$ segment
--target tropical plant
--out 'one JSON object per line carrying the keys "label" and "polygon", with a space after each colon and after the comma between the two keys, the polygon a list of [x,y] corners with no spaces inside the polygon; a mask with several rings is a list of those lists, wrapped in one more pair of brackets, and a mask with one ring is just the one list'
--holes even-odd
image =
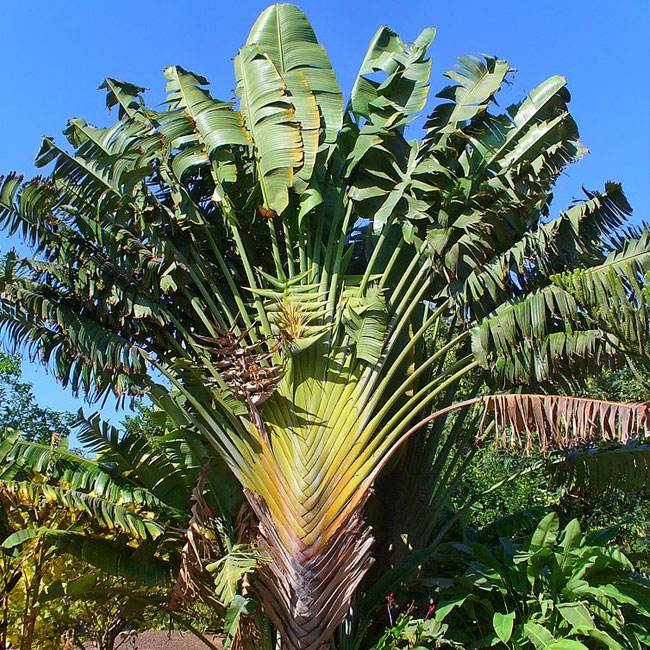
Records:
{"label": "tropical plant", "polygon": [[[46,618],[51,607],[43,606],[48,590],[66,574],[79,574],[80,566],[62,562],[62,553],[80,559],[92,558],[94,563],[131,578],[137,577],[151,586],[155,585],[155,576],[146,573],[152,563],[160,571],[148,555],[145,544],[138,554],[131,544],[133,540],[153,542],[163,531],[163,524],[129,506],[143,504],[134,497],[137,490],[127,485],[121,485],[96,463],[79,457],[56,444],[56,439],[48,446],[27,442],[10,432],[0,444],[0,552],[3,569],[2,609],[5,647],[8,642],[23,650],[29,650],[35,641],[40,648],[45,642]],[[56,630],[50,630],[56,637],[49,639],[50,644],[57,645]],[[140,569],[141,576],[134,572],[134,567]]]}
{"label": "tropical plant", "polygon": [[[585,465],[570,472],[524,472],[527,467],[536,466],[540,459],[539,454],[526,454],[516,448],[506,450],[493,445],[484,445],[478,452],[472,465],[466,469],[452,502],[459,507],[467,500],[476,501],[475,505],[467,516],[469,525],[479,529],[492,524],[497,520],[534,506],[541,515],[550,510],[556,510],[564,521],[577,517],[586,532],[617,526],[616,541],[642,570],[648,570],[648,538],[650,534],[650,507],[647,496],[649,486],[642,455],[634,444],[624,446],[604,445],[590,450],[588,454],[571,453],[571,462],[564,466],[566,470],[577,460],[582,460]],[[578,390],[578,394],[594,396],[605,400],[628,401],[640,401],[648,399],[649,392],[628,367],[614,371],[604,370]],[[478,500],[476,498],[497,482],[505,480],[513,474],[518,474],[519,478],[508,483],[506,489],[494,491]],[[627,455],[631,449],[630,462],[607,463],[608,457]],[[525,526],[512,533],[524,534],[533,531],[527,527],[535,523],[520,519]],[[628,470],[623,476],[621,470],[627,463]]]}
{"label": "tropical plant", "polygon": [[496,547],[474,542],[464,549],[468,567],[463,576],[441,591],[435,618],[439,625],[443,622],[449,626],[448,638],[469,647],[560,648],[606,648],[614,649],[647,647],[650,640],[650,582],[634,573],[634,566],[623,553],[610,544],[615,531],[605,531],[584,535],[577,520],[571,520],[561,532],[557,513],[550,513],[540,521],[532,535],[519,542],[502,536]]}
{"label": "tropical plant", "polygon": [[[129,647],[135,635],[145,629],[166,624],[165,611],[159,606],[165,602],[165,594],[161,591],[158,601],[146,588],[107,576],[99,571],[88,571],[86,566],[76,573],[68,572],[50,584],[41,598],[39,614],[43,624],[46,614],[49,619],[55,618],[58,636],[50,646],[53,650],[60,650],[62,637],[72,647],[85,648],[89,642],[99,650],[116,650],[124,646]],[[47,646],[39,644],[38,649],[46,650]]]}
{"label": "tropical plant", "polygon": [[[41,631],[49,611],[56,607],[54,600],[69,603],[82,597],[88,601],[108,602],[104,616],[96,616],[88,633],[94,630],[103,647],[111,648],[122,626],[133,621],[133,617],[150,604],[167,610],[191,519],[191,496],[200,475],[207,484],[202,491],[203,502],[217,508],[228,507],[236,513],[240,494],[229,489],[230,484],[218,459],[209,467],[210,454],[199,441],[168,436],[144,436],[139,427],[137,433],[120,435],[118,430],[93,418],[78,430],[79,440],[96,453],[94,460],[77,455],[56,439],[48,446],[23,440],[16,432],[9,432],[0,445],[0,557],[3,563],[3,609],[5,633],[18,605],[22,608],[14,634],[23,650],[29,650],[35,633]],[[169,613],[182,625],[194,628],[180,603]],[[70,571],[60,569],[60,555],[76,558],[76,563]],[[119,577],[120,584],[113,584],[101,575]],[[217,486],[218,497],[211,491],[210,484]],[[88,565],[101,569],[101,573],[88,569]]]}
{"label": "tropical plant", "polygon": [[[114,650],[131,638],[130,631],[165,626],[169,617],[160,606],[166,600],[162,592],[157,600],[150,588],[120,579],[99,576],[99,571],[89,571],[88,565],[64,554],[54,552],[48,554],[42,569],[40,595],[29,606],[35,615],[30,647],[42,650],[59,650],[72,647],[84,648],[87,642],[105,650]],[[33,569],[28,558],[22,565],[23,578],[8,595],[6,612],[7,634],[3,648],[29,647],[26,643],[25,628],[25,593],[24,585],[29,583],[29,579],[25,580],[25,572],[30,576]],[[77,593],[83,583],[92,582],[92,587],[87,587],[82,597]],[[113,589],[101,589],[102,582],[106,585],[113,584]]]}
{"label": "tropical plant", "polygon": [[[29,650],[35,638],[36,624],[41,596],[48,582],[62,566],[50,537],[58,531],[73,529],[81,531],[87,528],[87,522],[72,515],[69,509],[60,507],[56,498],[46,498],[49,491],[56,493],[59,488],[38,485],[48,473],[49,467],[41,467],[44,473],[31,477],[37,481],[14,480],[16,472],[1,462],[0,497],[0,561],[2,565],[2,586],[1,599],[2,619],[0,623],[2,649],[15,645],[22,650]],[[0,444],[0,461],[4,461],[17,438],[17,434],[5,431],[5,438]],[[50,448],[53,449],[57,441],[54,437]],[[42,638],[37,638],[38,643],[42,643]]]}
{"label": "tropical plant", "polygon": [[448,626],[432,617],[427,616],[421,619],[416,618],[408,614],[400,614],[389,628],[385,631],[372,648],[372,650],[385,650],[437,648],[445,646],[452,647],[463,647],[452,640],[446,638]]}
{"label": "tropical plant", "polygon": [[[646,433],[647,406],[534,394],[608,363],[625,363],[618,337],[574,296],[574,278],[593,283],[599,300],[621,283],[633,291],[650,267],[650,234],[623,227],[630,210],[619,185],[611,183],[548,220],[553,184],[562,170],[585,152],[569,110],[565,79],[553,76],[504,113],[494,112],[494,96],[512,71],[507,62],[491,56],[462,58],[428,120],[421,140],[406,140],[406,127],[426,103],[430,62],[426,52],[436,32],[428,28],[410,45],[384,26],[374,36],[346,105],[327,57],[302,11],[284,3],[263,11],[235,60],[236,104],[212,99],[203,77],[177,66],[165,69],[168,97],[163,111],[146,107],[140,86],[108,78],[104,83],[108,108],[117,108],[117,122],[103,129],[73,118],[65,131],[68,149],[46,138],[37,158],[38,167],[53,166],[48,176],[28,181],[9,173],[0,185],[0,219],[9,235],[21,234],[35,250],[32,259],[9,255],[1,278],[0,323],[11,340],[39,355],[65,384],[98,400],[110,391],[122,398],[146,394],[170,420],[172,435],[195,434],[211,444],[239,484],[255,521],[245,542],[266,550],[254,589],[288,649],[321,650],[338,627],[341,647],[366,629],[356,625],[418,561],[414,551],[430,552],[462,513],[448,517],[446,506],[479,442],[496,430],[501,443],[541,448],[587,446],[603,437],[621,442]],[[486,386],[530,385],[531,394],[488,396]],[[378,561],[363,604],[352,598],[374,560]],[[376,545],[363,513],[375,485],[377,495],[367,512],[375,527]]]}

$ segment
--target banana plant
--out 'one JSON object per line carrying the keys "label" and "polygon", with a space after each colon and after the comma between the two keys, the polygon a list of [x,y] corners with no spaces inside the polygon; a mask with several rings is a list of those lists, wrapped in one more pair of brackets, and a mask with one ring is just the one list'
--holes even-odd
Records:
{"label": "banana plant", "polygon": [[[164,608],[181,626],[202,637],[191,624],[192,596],[200,595],[219,586],[234,592],[250,568],[241,565],[244,554],[241,545],[226,549],[230,525],[240,507],[241,493],[224,465],[194,436],[148,431],[122,433],[95,416],[77,421],[78,440],[96,455],[91,459],[69,451],[65,441],[54,435],[49,446],[22,439],[18,432],[7,430],[0,440],[0,559],[5,565],[3,599],[10,599],[12,590],[23,588],[25,613],[20,634],[21,648],[29,649],[38,618],[37,603],[63,598],[107,599],[122,598],[124,607],[153,605]],[[208,562],[219,558],[225,569],[216,568],[214,576],[195,569],[190,551],[205,543],[207,537],[213,540]],[[53,560],[62,554],[75,558],[78,566],[87,568],[87,575],[63,576],[62,581],[51,582]],[[219,592],[211,601],[221,619],[229,602]],[[200,500],[204,517],[196,518],[195,504]],[[6,606],[1,609],[7,615],[10,609]],[[120,581],[111,583],[108,575]],[[187,593],[190,588],[202,593]]]}
{"label": "banana plant", "polygon": [[[35,163],[49,174],[28,181],[9,173],[0,184],[0,221],[8,235],[20,235],[34,249],[33,257],[7,256],[0,285],[0,324],[9,341],[38,355],[65,385],[95,401],[111,392],[123,400],[146,394],[179,429],[208,442],[238,482],[255,523],[247,540],[268,554],[254,586],[272,623],[289,650],[324,650],[338,627],[340,640],[353,625],[356,592],[373,562],[373,534],[365,518],[365,504],[389,472],[394,493],[383,501],[385,527],[376,526],[376,569],[381,576],[417,550],[430,548],[449,528],[441,514],[478,442],[495,433],[505,443],[562,449],[590,445],[603,437],[620,441],[647,435],[648,408],[544,394],[602,365],[626,362],[615,333],[603,329],[558,278],[582,272],[600,283],[599,301],[607,299],[611,278],[640,279],[650,268],[649,233],[625,225],[631,210],[618,184],[610,183],[552,219],[549,207],[556,178],[585,152],[567,105],[570,99],[563,77],[548,78],[519,103],[497,112],[495,95],[513,72],[507,61],[490,56],[461,58],[417,139],[407,140],[405,130],[426,104],[435,29],[425,29],[412,44],[382,26],[372,40],[346,103],[326,53],[304,14],[292,4],[277,4],[262,12],[235,59],[235,101],[212,98],[205,77],[176,66],[166,68],[167,98],[162,111],[147,106],[140,86],[110,78],[104,82],[108,107],[118,112],[113,126],[99,129],[76,117],[68,122],[65,147],[46,137]],[[514,384],[523,394],[499,394]]]}
{"label": "banana plant", "polygon": [[12,592],[22,591],[23,615],[19,617],[21,630],[16,630],[21,650],[31,649],[39,613],[39,604],[47,595],[57,557],[64,553],[99,567],[104,571],[150,588],[164,585],[171,580],[169,540],[165,540],[166,529],[180,519],[180,513],[135,482],[118,478],[112,465],[83,458],[71,452],[54,435],[50,446],[23,440],[17,432],[7,431],[0,441],[0,502],[3,524],[1,532],[0,551],[4,567],[3,612],[5,626],[11,609]]}

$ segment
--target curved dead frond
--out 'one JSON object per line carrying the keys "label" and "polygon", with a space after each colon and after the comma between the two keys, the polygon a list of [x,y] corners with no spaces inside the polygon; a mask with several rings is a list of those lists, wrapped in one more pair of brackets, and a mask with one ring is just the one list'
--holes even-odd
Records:
{"label": "curved dead frond", "polygon": [[217,540],[214,535],[206,533],[206,529],[214,515],[204,497],[203,493],[209,469],[207,464],[200,471],[190,501],[192,514],[185,534],[186,542],[182,549],[180,568],[172,592],[169,608],[174,611],[187,607],[191,607],[193,602],[198,599],[220,611],[224,605],[215,597],[213,587],[213,579],[207,569],[208,564],[218,559],[222,554]]}
{"label": "curved dead frond", "polygon": [[625,443],[634,438],[646,438],[650,436],[650,403],[622,403],[584,398],[557,395],[505,394],[484,397],[485,407],[495,415],[497,443],[505,447],[509,445],[521,447],[529,452],[536,444],[543,453],[551,447],[565,449],[598,441],[614,441]]}

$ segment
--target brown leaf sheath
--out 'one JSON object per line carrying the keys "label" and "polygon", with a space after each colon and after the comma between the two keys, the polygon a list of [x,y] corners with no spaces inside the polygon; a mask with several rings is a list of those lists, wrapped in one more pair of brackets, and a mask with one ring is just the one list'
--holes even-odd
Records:
{"label": "brown leaf sheath", "polygon": [[373,561],[369,553],[373,542],[370,527],[365,524],[362,515],[365,499],[361,502],[344,523],[330,537],[325,545],[320,549],[291,547],[284,542],[263,500],[248,492],[246,496],[259,521],[258,545],[266,550],[271,560],[263,568],[255,587],[273,624],[280,632],[287,650],[327,650],[332,633],[349,608],[351,597]]}

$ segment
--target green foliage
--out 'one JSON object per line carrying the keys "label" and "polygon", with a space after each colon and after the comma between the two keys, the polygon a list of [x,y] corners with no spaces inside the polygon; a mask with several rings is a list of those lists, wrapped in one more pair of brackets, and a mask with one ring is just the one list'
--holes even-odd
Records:
{"label": "green foliage", "polygon": [[[625,465],[619,457],[636,448],[633,444],[627,446],[610,445],[556,457],[556,464],[546,465],[539,454],[526,455],[517,450],[507,450],[484,447],[478,451],[472,463],[466,468],[453,501],[458,508],[467,501],[475,503],[467,517],[467,523],[478,529],[494,529],[501,518],[511,523],[509,529],[502,528],[501,534],[512,535],[530,533],[530,519],[517,514],[530,509],[542,513],[551,509],[560,512],[564,520],[578,518],[586,532],[617,526],[616,540],[644,571],[650,565],[650,505],[647,498],[648,486],[646,474],[638,464]],[[588,378],[576,394],[620,401],[645,401],[649,391],[629,368],[616,371],[604,371],[594,377]],[[586,471],[573,475],[583,462],[598,463],[598,474],[590,476]],[[503,481],[505,486],[495,491],[488,492],[493,485]],[[601,477],[600,485],[593,479]]]}
{"label": "green foliage", "polygon": [[[136,584],[125,583],[100,572],[90,571],[83,565],[71,565],[60,578],[48,585],[40,599],[41,614],[40,619],[44,622],[55,617],[59,639],[63,638],[78,644],[91,643],[100,650],[112,650],[120,646],[129,635],[147,629],[164,625],[167,617],[160,607],[166,598],[162,590],[143,589]],[[52,643],[52,650],[59,650],[60,646]]]}
{"label": "green foliage", "polygon": [[236,544],[222,557],[206,567],[208,571],[215,574],[214,588],[216,598],[228,608],[241,591],[241,583],[244,578],[255,571],[261,564],[260,552],[243,544]]}
{"label": "green foliage", "polygon": [[249,609],[253,603],[252,599],[247,598],[240,594],[235,594],[227,608],[223,625],[225,637],[224,640],[224,647],[231,647],[235,639],[240,633],[242,618],[249,613]]}
{"label": "green foliage", "polygon": [[[550,483],[547,475],[541,471],[526,471],[540,461],[539,455],[531,457],[515,450],[511,452],[497,449],[493,446],[487,446],[477,453],[474,461],[464,472],[461,483],[454,497],[455,505],[459,507],[468,500],[475,504],[468,516],[468,523],[479,529],[489,525],[501,518],[531,508],[546,508],[557,506],[565,492],[564,487],[554,487]],[[507,481],[507,485],[498,490],[485,494],[492,486],[502,481]],[[514,480],[507,480],[517,474],[522,474]]]}
{"label": "green foliage", "polygon": [[19,429],[26,440],[49,444],[53,433],[65,439],[69,437],[75,418],[74,414],[67,412],[59,412],[53,409],[41,406],[37,403],[32,384],[21,380],[21,358],[0,352],[0,433],[7,428],[14,429]]}
{"label": "green foliage", "polygon": [[[629,351],[645,351],[644,274],[650,271],[650,234],[626,225],[631,210],[619,185],[611,182],[553,218],[549,207],[556,178],[584,154],[564,78],[555,76],[543,81],[519,102],[501,111],[495,98],[513,69],[497,57],[463,57],[437,98],[419,142],[406,140],[406,126],[426,106],[434,29],[426,29],[410,44],[384,26],[373,37],[346,105],[327,56],[302,11],[281,3],[263,11],[235,59],[236,102],[214,100],[202,75],[176,67],[166,68],[167,98],[162,107],[147,107],[141,86],[108,78],[104,84],[107,107],[117,109],[113,125],[100,129],[73,118],[64,132],[66,146],[45,137],[36,161],[49,175],[24,182],[13,172],[0,180],[0,226],[33,246],[32,256],[7,255],[0,276],[0,331],[38,357],[67,385],[94,401],[110,392],[122,399],[146,397],[154,406],[128,421],[126,435],[90,416],[78,435],[99,457],[85,463],[58,450],[9,442],[8,470],[46,477],[37,499],[54,500],[59,488],[75,493],[64,504],[94,514],[104,529],[78,545],[80,530],[57,533],[60,545],[135,579],[140,552],[164,572],[175,566],[188,586],[225,553],[220,534],[203,535],[212,513],[229,535],[243,501],[254,523],[246,540],[267,551],[272,569],[258,572],[255,590],[287,647],[323,647],[355,602],[372,617],[379,588],[407,581],[469,509],[471,500],[452,513],[448,505],[477,453],[477,438],[486,439],[501,416],[515,445],[532,440],[531,428],[554,430],[548,439],[562,449],[604,437],[627,440],[646,414],[645,408],[574,401],[564,423],[552,409],[571,400],[539,395],[488,397],[489,386],[568,387],[578,375],[625,363]],[[227,578],[217,589],[231,599],[225,626],[232,641],[251,619],[250,600]],[[366,603],[354,597],[369,566],[373,538],[379,558]],[[606,482],[635,466],[643,451],[608,457],[613,470]],[[500,640],[511,636],[509,611],[488,621]],[[377,483],[373,534],[363,520],[365,503]],[[626,327],[619,328],[596,303],[618,304]],[[222,560],[228,575],[244,577],[250,565]],[[467,492],[491,492],[481,483]],[[155,580],[142,562],[141,576]]]}
{"label": "green foliage", "polygon": [[124,430],[129,436],[141,436],[152,437],[163,434],[166,422],[166,418],[165,414],[141,400],[136,400],[132,406],[131,412],[126,415],[121,423]]}
{"label": "green foliage", "polygon": [[562,648],[640,648],[650,643],[650,582],[638,575],[628,557],[611,544],[612,532],[584,535],[577,520],[572,520],[560,531],[558,514],[550,513],[539,522],[533,534],[518,541],[502,537],[495,547],[474,542],[461,549],[466,555],[468,567],[462,577],[453,579],[451,585],[439,591],[440,602],[435,614],[436,620],[449,624],[450,637],[470,647]]}
{"label": "green foliage", "polygon": [[428,617],[421,619],[415,617],[410,614],[400,614],[395,621],[382,635],[370,650],[399,650],[404,649],[423,650],[441,647],[455,647],[462,648],[462,646],[447,638],[448,625],[444,624],[432,617]]}
{"label": "green foliage", "polygon": [[[87,566],[65,555],[58,554],[49,558],[37,607],[37,616],[32,647],[41,650],[60,650],[67,647],[66,642],[76,646],[92,643],[101,650],[114,650],[118,645],[120,633],[127,634],[131,631],[163,627],[168,619],[159,607],[161,595],[151,590],[144,590],[135,585],[89,570]],[[10,603],[9,626],[13,632],[9,637],[16,647],[20,647],[20,622],[24,612],[18,607],[23,601],[18,598]]]}
{"label": "green foliage", "polygon": [[[112,604],[106,604],[105,588],[110,575],[118,577],[125,605],[135,598],[141,603],[140,611],[128,606],[129,616],[120,624],[123,629],[144,610],[147,595],[154,596],[157,585],[170,586],[170,554],[175,544],[165,545],[156,540],[170,522],[178,523],[180,518],[170,519],[170,510],[161,509],[158,521],[153,517],[157,502],[113,475],[112,468],[73,454],[66,449],[25,442],[13,432],[0,446],[0,558],[1,592],[0,627],[5,626],[9,641],[22,650],[29,650],[33,643],[37,648],[60,648],[62,634],[82,624],[84,606],[70,603],[70,598],[82,595],[88,601],[104,599],[106,618],[101,612],[86,621],[90,630],[113,626]],[[81,620],[73,620],[66,614],[75,610]],[[89,566],[105,570],[105,574],[90,570]],[[149,588],[137,596],[142,584]]]}

